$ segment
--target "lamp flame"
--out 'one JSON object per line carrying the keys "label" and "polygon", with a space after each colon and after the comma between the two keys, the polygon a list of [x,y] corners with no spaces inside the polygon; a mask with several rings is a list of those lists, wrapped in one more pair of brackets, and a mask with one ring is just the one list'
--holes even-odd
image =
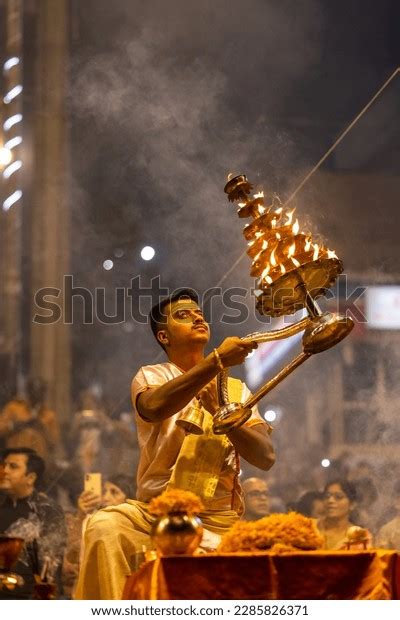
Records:
{"label": "lamp flame", "polygon": [[299,231],[300,228],[299,223],[297,218],[293,226],[292,227],[292,231],[293,235],[297,235]]}
{"label": "lamp flame", "polygon": [[270,269],[270,265],[268,264],[266,268],[263,271],[261,275],[261,282],[264,279],[266,279],[269,273]]}
{"label": "lamp flame", "polygon": [[293,218],[293,216],[295,209],[293,209],[293,210],[287,213],[287,221],[285,223],[286,226],[290,226],[292,222]]}
{"label": "lamp flame", "polygon": [[[335,252],[313,242],[311,233],[302,231],[298,219],[294,217],[295,207],[288,211],[275,195],[268,207],[264,207],[264,191],[259,191],[251,198],[241,194],[239,208],[245,208],[239,217],[250,217],[253,221],[244,227],[243,232],[247,242],[247,253],[252,260],[251,274],[259,279],[259,285],[261,289],[271,286],[284,275],[301,268],[306,274],[308,267],[308,263],[319,260],[317,258],[337,259]],[[312,269],[319,268],[315,265]]]}

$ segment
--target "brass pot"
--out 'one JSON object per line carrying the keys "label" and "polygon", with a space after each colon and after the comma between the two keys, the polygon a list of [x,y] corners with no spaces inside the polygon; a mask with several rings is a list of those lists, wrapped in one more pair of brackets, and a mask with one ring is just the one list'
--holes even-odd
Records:
{"label": "brass pot", "polygon": [[193,555],[202,540],[203,530],[201,521],[198,517],[182,512],[172,512],[157,519],[152,526],[151,535],[154,545],[159,555]]}
{"label": "brass pot", "polygon": [[11,569],[15,564],[22,549],[24,542],[23,538],[5,536],[3,534],[0,538],[0,592],[4,590],[12,592],[15,588],[23,585],[24,581],[22,577],[15,573],[11,572]]}
{"label": "brass pot", "polygon": [[24,540],[22,538],[5,536],[0,536],[0,569],[5,569],[3,570],[9,571],[16,562],[24,544]]}

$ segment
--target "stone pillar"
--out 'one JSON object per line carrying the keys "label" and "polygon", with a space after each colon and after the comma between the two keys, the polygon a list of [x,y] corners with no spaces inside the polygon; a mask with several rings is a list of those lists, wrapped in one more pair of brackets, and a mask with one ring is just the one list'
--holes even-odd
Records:
{"label": "stone pillar", "polygon": [[[63,290],[63,276],[69,272],[69,207],[67,193],[68,169],[68,142],[66,116],[67,70],[69,31],[68,0],[41,0],[36,4],[37,46],[35,57],[35,82],[33,108],[33,198],[30,216],[31,226],[31,286],[32,320],[37,310],[34,300],[37,291],[48,286]],[[30,374],[44,378],[49,385],[49,403],[58,413],[61,421],[65,421],[70,412],[70,387],[71,363],[70,326],[65,325],[62,318],[57,323],[43,325],[31,322],[30,355]],[[62,303],[62,293],[57,301]]]}

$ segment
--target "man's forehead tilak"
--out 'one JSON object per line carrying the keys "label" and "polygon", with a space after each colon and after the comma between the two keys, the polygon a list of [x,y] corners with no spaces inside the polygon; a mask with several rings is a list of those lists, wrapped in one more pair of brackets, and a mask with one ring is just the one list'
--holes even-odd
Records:
{"label": "man's forehead tilak", "polygon": [[195,301],[190,299],[180,299],[175,301],[170,304],[170,313],[171,313],[179,309],[179,310],[184,309],[189,309],[200,310],[201,312],[201,309]]}

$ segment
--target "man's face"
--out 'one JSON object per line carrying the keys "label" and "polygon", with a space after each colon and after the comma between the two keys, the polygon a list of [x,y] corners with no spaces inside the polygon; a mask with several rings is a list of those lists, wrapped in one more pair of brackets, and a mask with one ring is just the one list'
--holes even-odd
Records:
{"label": "man's face", "polygon": [[168,341],[167,344],[172,347],[185,343],[197,343],[205,345],[208,341],[210,336],[209,327],[205,320],[202,312],[198,305],[193,301],[189,299],[182,299],[174,302],[164,309],[167,319],[166,328],[162,330],[165,334]]}
{"label": "man's face", "polygon": [[123,503],[127,498],[125,493],[116,485],[112,483],[107,481],[104,485],[103,491],[102,504],[103,507],[110,506],[114,506]]}
{"label": "man's face", "polygon": [[0,479],[0,489],[6,493],[18,497],[23,497],[30,493],[33,487],[35,478],[35,474],[31,472],[27,473],[27,455],[23,454],[9,454],[4,460],[2,466],[2,475]]}
{"label": "man's face", "polygon": [[268,488],[267,483],[261,480],[254,480],[247,483],[245,487],[245,501],[246,513],[255,518],[260,518],[269,514],[270,503],[269,500]]}

